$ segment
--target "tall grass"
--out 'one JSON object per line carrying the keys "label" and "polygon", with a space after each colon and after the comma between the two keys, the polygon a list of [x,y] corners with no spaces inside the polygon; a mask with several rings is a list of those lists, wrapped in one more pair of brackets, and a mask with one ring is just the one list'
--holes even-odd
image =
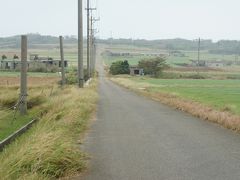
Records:
{"label": "tall grass", "polygon": [[1,179],[53,179],[73,175],[82,171],[85,167],[86,155],[80,151],[80,147],[76,143],[86,128],[90,118],[95,109],[97,97],[96,88],[96,82],[94,81],[90,86],[84,89],[79,89],[73,86],[67,87],[54,93],[48,100],[39,107],[43,113],[39,122],[30,130],[7,148],[0,155],[0,175]]}

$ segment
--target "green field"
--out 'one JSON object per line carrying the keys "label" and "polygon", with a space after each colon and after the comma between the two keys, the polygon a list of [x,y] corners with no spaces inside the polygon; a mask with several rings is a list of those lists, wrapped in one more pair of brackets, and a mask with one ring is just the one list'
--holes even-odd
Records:
{"label": "green field", "polygon": [[36,112],[31,110],[28,115],[24,116],[20,116],[18,113],[14,119],[14,115],[15,111],[14,110],[8,111],[6,112],[5,110],[1,111],[0,109],[1,116],[0,117],[0,141],[1,141],[6,138],[11,134],[18,130],[29,122],[34,119],[34,114],[36,114]]}
{"label": "green field", "polygon": [[[169,79],[166,80],[162,79],[143,78],[139,77],[132,77],[128,79],[133,83],[136,84],[138,88],[142,88],[146,87],[151,92],[158,92],[170,94],[180,97],[198,102],[212,107],[218,110],[227,110],[235,114],[240,115],[240,98],[239,100],[240,92],[240,80],[210,80],[212,79],[203,80]],[[129,78],[124,78],[127,79]]]}
{"label": "green field", "polygon": [[[46,73],[32,72],[28,72],[28,76],[31,77],[59,77],[61,76],[57,73]],[[0,77],[20,77],[20,72],[6,71],[0,71]]]}

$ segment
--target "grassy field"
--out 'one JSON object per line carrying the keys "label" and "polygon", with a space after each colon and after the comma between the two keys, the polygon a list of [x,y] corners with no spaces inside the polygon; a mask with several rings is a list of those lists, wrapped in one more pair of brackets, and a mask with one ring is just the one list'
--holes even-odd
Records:
{"label": "grassy field", "polygon": [[129,77],[127,78],[118,79],[121,81],[130,81],[135,84],[139,88],[145,88],[151,92],[158,92],[173,95],[179,97],[184,98],[205,104],[219,110],[226,110],[238,115],[240,115],[240,100],[238,97],[240,94],[240,80],[216,80],[206,79],[202,80],[184,79],[158,79],[135,77]]}
{"label": "grassy field", "polygon": [[20,94],[19,85],[19,78],[13,76],[5,77],[0,76],[0,141],[2,140],[15,131],[30,121],[38,116],[38,114],[42,110],[38,108],[42,103],[46,102],[49,95],[50,95],[51,91],[55,91],[58,87],[57,88],[57,83],[59,80],[59,78],[53,77],[49,78],[45,77],[28,77],[29,86],[28,106],[29,110],[27,115],[21,118],[18,112],[15,117],[15,111],[12,107],[16,104],[19,98],[19,92]]}
{"label": "grassy field", "polygon": [[33,117],[39,119],[39,122],[32,127],[27,133],[23,135],[5,149],[0,155],[0,179],[22,179],[26,180],[39,179],[55,179],[68,176],[72,176],[82,171],[86,166],[86,155],[80,149],[78,143],[87,127],[90,119],[95,112],[97,97],[96,89],[97,83],[94,79],[89,87],[80,90],[75,86],[68,86],[63,89],[59,88],[58,84],[59,78],[53,77],[29,77],[28,95],[28,102],[29,110],[27,116],[21,117],[17,114],[16,118],[13,122],[13,112],[6,109],[17,102],[19,91],[19,77],[9,77],[0,77],[0,104],[1,108],[0,115],[0,140],[4,138],[32,119]]}
{"label": "grassy field", "polygon": [[173,79],[172,80],[152,79],[145,79],[137,78],[132,80],[137,83],[145,83],[149,84],[148,90],[155,92],[169,93],[173,95],[185,98],[202,103],[215,108],[219,110],[227,110],[233,113],[240,115],[240,100],[238,97],[240,94],[240,80],[208,80],[210,79],[204,80],[194,80],[188,79],[190,80],[181,79],[177,80]]}

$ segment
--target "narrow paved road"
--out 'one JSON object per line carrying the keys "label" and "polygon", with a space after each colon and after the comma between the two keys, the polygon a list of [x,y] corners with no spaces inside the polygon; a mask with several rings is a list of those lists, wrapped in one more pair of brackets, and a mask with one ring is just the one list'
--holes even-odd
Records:
{"label": "narrow paved road", "polygon": [[89,171],[84,179],[89,180],[191,180],[235,180],[240,179],[240,136],[230,131],[213,124],[200,120],[182,112],[173,109],[139,96],[110,82],[103,77],[100,77],[100,99],[97,120],[93,125],[86,141],[85,147],[92,157]]}

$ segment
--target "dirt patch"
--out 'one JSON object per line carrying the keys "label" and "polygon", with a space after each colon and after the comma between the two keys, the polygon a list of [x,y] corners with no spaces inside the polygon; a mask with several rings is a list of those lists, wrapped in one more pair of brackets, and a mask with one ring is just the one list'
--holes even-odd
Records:
{"label": "dirt patch", "polygon": [[[57,77],[28,77],[28,84],[32,86],[33,86],[50,85],[59,81],[61,79]],[[0,77],[0,86],[19,86],[20,84],[20,77]]]}

